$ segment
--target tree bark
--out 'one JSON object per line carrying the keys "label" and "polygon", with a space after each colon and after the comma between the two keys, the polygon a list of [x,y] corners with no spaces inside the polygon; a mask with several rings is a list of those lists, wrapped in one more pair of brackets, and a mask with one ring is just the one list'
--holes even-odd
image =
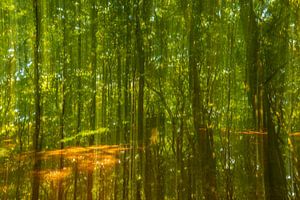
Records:
{"label": "tree bark", "polygon": [[[91,65],[92,69],[91,74],[91,80],[92,96],[91,107],[90,126],[91,130],[96,130],[96,78],[97,58],[97,48],[96,50],[97,44],[96,32],[97,30],[97,18],[96,1],[92,0],[91,5],[91,57]],[[89,170],[88,172],[87,183],[87,198],[88,200],[92,200],[93,198],[92,190],[93,186],[93,170]],[[94,142],[95,138],[92,134],[89,138],[89,146],[94,145]]]}
{"label": "tree bark", "polygon": [[35,108],[35,127],[33,139],[33,149],[35,153],[34,156],[34,163],[33,170],[35,173],[33,178],[31,198],[33,200],[37,200],[39,197],[39,191],[40,179],[38,175],[36,173],[40,170],[41,166],[41,161],[38,159],[37,152],[40,151],[40,145],[39,140],[40,136],[41,120],[41,105],[40,72],[40,56],[39,51],[41,47],[40,44],[40,34],[41,24],[40,3],[42,3],[38,0],[33,0],[33,8],[35,20],[34,22],[35,24],[35,34],[34,57],[34,78]]}
{"label": "tree bark", "polygon": [[[196,144],[195,158],[199,158],[200,162],[201,170],[201,185],[204,197],[211,200],[217,199],[216,186],[216,171],[215,160],[213,154],[213,133],[211,128],[208,128],[209,117],[204,110],[204,106],[203,93],[201,90],[200,85],[199,73],[201,73],[203,54],[200,50],[204,48],[201,45],[201,36],[204,34],[199,31],[199,27],[201,24],[201,14],[203,11],[203,2],[193,2],[192,7],[190,11],[189,22],[188,20],[189,26],[189,85],[191,93],[192,111],[193,120],[194,128],[195,132]],[[195,159],[194,167],[196,166],[198,161]],[[192,187],[192,189],[196,190],[197,187]],[[192,191],[196,195],[197,191]],[[200,185],[197,182],[196,185]]]}

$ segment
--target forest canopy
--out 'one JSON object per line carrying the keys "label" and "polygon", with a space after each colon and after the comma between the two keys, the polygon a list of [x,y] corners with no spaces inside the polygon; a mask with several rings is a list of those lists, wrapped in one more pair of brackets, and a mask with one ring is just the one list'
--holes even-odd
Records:
{"label": "forest canopy", "polygon": [[134,199],[210,199],[300,199],[300,153],[300,2],[296,0],[136,0],[7,0],[0,2],[0,164],[0,199],[11,199],[21,197],[35,199]]}

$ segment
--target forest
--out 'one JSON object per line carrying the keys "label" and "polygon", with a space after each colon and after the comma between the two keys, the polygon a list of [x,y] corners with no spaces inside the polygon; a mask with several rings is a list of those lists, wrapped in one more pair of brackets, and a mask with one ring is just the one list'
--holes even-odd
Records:
{"label": "forest", "polygon": [[86,200],[232,200],[300,200],[300,0],[90,0],[0,0],[0,199]]}

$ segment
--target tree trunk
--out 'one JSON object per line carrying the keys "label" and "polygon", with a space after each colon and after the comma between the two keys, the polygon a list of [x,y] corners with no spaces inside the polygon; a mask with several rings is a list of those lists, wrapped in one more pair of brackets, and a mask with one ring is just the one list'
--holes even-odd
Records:
{"label": "tree trunk", "polygon": [[[97,48],[96,50],[97,42],[96,34],[97,28],[97,18],[96,1],[94,0],[91,3],[91,55],[91,65],[92,69],[91,74],[91,80],[92,96],[91,107],[90,126],[91,130],[96,130],[96,78],[97,58]],[[87,179],[87,198],[88,200],[92,200],[93,198],[92,190],[93,186],[93,170],[89,170],[88,172]],[[95,138],[92,134],[89,138],[89,144],[90,146],[94,145],[94,142]]]}
{"label": "tree trunk", "polygon": [[266,31],[265,35],[266,43],[264,47],[265,77],[263,85],[264,87],[264,126],[268,132],[267,145],[265,148],[266,162],[265,178],[266,182],[265,187],[266,199],[288,199],[288,193],[285,167],[284,160],[285,148],[284,150],[285,137],[283,119],[283,107],[284,101],[283,96],[285,88],[285,71],[288,64],[288,55],[289,41],[288,37],[289,19],[289,14],[290,12],[288,0],[280,1],[274,3],[277,9],[271,14],[275,16],[270,22],[270,24],[266,24]]}
{"label": "tree trunk", "polygon": [[[249,86],[248,97],[253,113],[253,120],[257,131],[267,131],[268,135],[264,139],[263,145],[264,155],[264,175],[265,199],[287,199],[287,193],[285,172],[283,156],[284,151],[281,146],[282,136],[281,130],[282,110],[282,101],[284,77],[284,73],[278,72],[280,69],[285,67],[287,60],[286,54],[288,47],[286,40],[286,35],[288,15],[287,13],[288,1],[273,3],[276,4],[281,4],[282,8],[272,15],[281,15],[274,18],[275,21],[271,21],[265,24],[265,32],[260,33],[264,38],[265,42],[263,46],[259,47],[259,31],[257,23],[258,20],[255,14],[252,1],[240,0],[241,8],[241,14],[246,44],[246,53],[247,65],[246,69],[247,81],[247,86]],[[264,51],[264,57],[258,53]],[[257,191],[253,198],[258,198]],[[259,151],[256,156],[262,155]],[[280,117],[275,113],[281,113]],[[261,64],[264,60],[264,66]],[[276,114],[277,123],[275,119]],[[283,84],[278,85],[277,83]]]}
{"label": "tree trunk", "polygon": [[[248,101],[250,106],[252,110],[252,120],[251,124],[255,127],[254,129],[259,132],[263,132],[263,120],[262,122],[263,115],[262,109],[263,100],[262,96],[263,94],[263,89],[261,85],[263,78],[263,71],[262,66],[259,62],[259,50],[260,48],[258,39],[259,37],[259,31],[255,14],[253,8],[253,2],[251,1],[240,0],[241,8],[240,13],[241,11],[242,28],[243,28],[246,47],[246,85],[248,97]],[[257,170],[257,165],[260,165],[259,160],[262,155],[261,150],[258,145],[263,145],[263,143],[259,144],[258,143],[259,138],[256,138],[257,141],[255,145],[257,152],[254,156],[253,151],[245,149],[248,152],[249,156],[245,162],[245,166],[248,170],[246,174],[249,185],[247,192],[248,196],[252,198],[259,198],[261,195],[261,190],[262,186],[258,185],[259,179],[263,179],[263,176],[254,177],[254,174],[260,174]],[[249,137],[247,139],[246,143],[250,143]],[[260,137],[258,134],[256,137]]]}
{"label": "tree trunk", "polygon": [[[200,84],[199,73],[201,73],[202,61],[201,48],[202,50],[200,39],[201,41],[201,34],[204,34],[199,31],[198,25],[201,25],[201,12],[203,12],[203,6],[202,2],[193,2],[190,15],[189,28],[189,85],[191,93],[192,109],[193,120],[194,128],[196,136],[196,152],[195,158],[199,158],[200,162],[201,170],[201,183],[203,194],[205,198],[210,200],[217,199],[216,190],[216,175],[215,162],[213,154],[213,134],[212,129],[206,127],[210,124],[204,124],[208,122],[208,115],[204,112],[203,97],[203,93],[200,89]],[[192,191],[193,194],[199,194],[198,191]],[[195,159],[194,167],[196,166],[198,161]],[[200,183],[196,183],[197,186]]]}
{"label": "tree trunk", "polygon": [[[141,1],[137,0],[136,5],[137,5],[136,12],[136,25],[135,29],[136,43],[136,56],[138,71],[139,78],[138,85],[138,139],[138,145],[139,159],[137,175],[142,177],[143,161],[143,154],[141,149],[143,148],[144,126],[144,87],[145,79],[144,72],[145,58],[143,46],[143,36],[141,28],[140,15],[140,11],[141,13],[139,6],[140,2]],[[137,188],[136,199],[138,200],[142,199],[142,179],[138,177],[137,184]]]}
{"label": "tree trunk", "polygon": [[[127,146],[128,145],[130,141],[130,126],[129,128],[130,120],[130,114],[129,110],[130,106],[130,83],[129,78],[131,62],[131,29],[132,31],[131,23],[129,17],[131,14],[129,7],[130,9],[130,1],[126,1],[125,8],[127,21],[126,22],[126,56],[125,67],[124,72],[125,70],[124,79],[124,84],[123,82],[124,87],[123,91],[124,95],[124,118],[125,122],[123,127],[124,137],[124,142]],[[125,160],[124,158],[123,166],[123,190],[122,199],[127,200],[128,198],[129,190],[128,192],[129,182],[129,163],[126,159]],[[124,156],[124,157],[125,158],[129,155],[128,151],[125,151]]]}
{"label": "tree trunk", "polygon": [[[33,139],[33,149],[35,153],[34,156],[34,163],[33,170],[35,173],[39,171],[41,167],[41,161],[38,159],[37,152],[40,151],[40,145],[39,140],[40,136],[41,116],[41,101],[40,80],[40,56],[39,51],[40,47],[41,17],[40,3],[42,3],[38,0],[33,0],[33,7],[35,19],[35,36],[34,57],[34,79],[35,107],[35,129]],[[39,191],[40,179],[38,175],[34,174],[33,178],[32,189],[32,195],[30,199],[35,200],[39,199]]]}

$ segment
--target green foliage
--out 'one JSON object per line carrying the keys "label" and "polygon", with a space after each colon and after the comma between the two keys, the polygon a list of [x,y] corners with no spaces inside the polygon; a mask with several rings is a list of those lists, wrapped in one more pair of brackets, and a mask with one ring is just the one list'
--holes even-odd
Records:
{"label": "green foliage", "polygon": [[[138,138],[143,137],[143,145],[152,140],[151,150],[146,158],[139,154],[130,164],[130,170],[139,169],[129,173],[132,179],[123,182],[135,187],[137,178],[144,183],[143,167],[136,161],[146,165],[150,156],[154,165],[153,174],[165,173],[171,176],[170,180],[162,180],[176,183],[176,188],[171,184],[162,184],[169,199],[182,199],[201,198],[205,190],[200,185],[216,179],[219,186],[220,199],[256,199],[246,196],[247,186],[256,183],[255,189],[269,177],[258,180],[264,173],[256,168],[264,169],[272,165],[263,166],[262,159],[268,153],[259,145],[263,143],[256,129],[271,129],[272,124],[284,143],[288,133],[298,133],[300,129],[300,47],[299,0],[269,0],[265,1],[251,0],[227,1],[209,0],[139,0],[129,1],[64,0],[48,1],[0,0],[0,136],[14,138],[18,149],[26,150],[32,149],[36,138],[41,149],[56,148],[62,142],[61,148],[66,148],[70,145],[82,145],[98,143],[118,144],[123,143],[136,148]],[[299,178],[290,166],[298,163],[287,155],[299,153],[295,144],[291,150],[286,147],[286,158],[272,160],[283,160],[295,179],[292,185],[300,185]],[[202,168],[214,168],[220,176],[204,180],[198,171]],[[6,157],[12,149],[4,147],[0,151],[0,157]],[[165,164],[174,171],[167,172],[158,167],[161,163]],[[147,184],[141,184],[141,191],[146,199],[151,199],[143,190]],[[38,19],[31,3],[37,1]],[[202,166],[209,161],[216,162],[212,167]],[[211,131],[209,137],[202,137],[206,130]],[[35,104],[40,92],[40,105]],[[0,186],[0,199],[11,199],[6,196],[2,197]],[[157,135],[148,131],[157,128]],[[247,130],[253,130],[248,134],[239,134]],[[151,187],[158,183],[151,179]],[[259,194],[252,187],[251,194]],[[39,83],[34,82],[35,77],[39,77]],[[41,116],[37,120],[37,108]],[[268,146],[277,142],[268,142]],[[265,116],[269,108],[269,116]],[[246,177],[247,181],[238,177]],[[40,133],[35,135],[37,128]],[[124,164],[124,174],[127,168]],[[271,155],[281,154],[276,152]]]}
{"label": "green foliage", "polygon": [[107,133],[110,130],[107,128],[99,128],[96,130],[88,130],[82,131],[79,133],[75,135],[70,137],[66,137],[58,142],[65,142],[63,143],[70,142],[75,140],[79,140],[86,137],[91,136],[99,135],[100,136]]}
{"label": "green foliage", "polygon": [[8,150],[4,148],[0,148],[0,158],[7,157],[9,157],[9,151]]}

